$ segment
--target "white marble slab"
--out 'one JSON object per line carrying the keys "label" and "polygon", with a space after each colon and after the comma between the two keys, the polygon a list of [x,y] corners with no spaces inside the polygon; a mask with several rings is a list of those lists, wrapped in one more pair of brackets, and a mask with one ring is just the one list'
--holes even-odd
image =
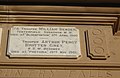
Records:
{"label": "white marble slab", "polygon": [[11,57],[36,57],[53,58],[76,58],[80,56],[81,56],[80,41],[79,30],[77,28],[73,27],[53,27],[47,26],[49,27],[41,26],[35,26],[37,27],[31,26],[13,26],[9,32],[8,46],[7,51],[7,55],[9,55]]}

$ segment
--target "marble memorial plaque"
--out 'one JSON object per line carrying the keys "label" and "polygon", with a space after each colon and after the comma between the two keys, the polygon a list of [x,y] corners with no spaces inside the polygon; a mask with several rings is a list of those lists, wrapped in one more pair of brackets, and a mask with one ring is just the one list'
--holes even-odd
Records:
{"label": "marble memorial plaque", "polygon": [[34,26],[13,26],[9,31],[9,37],[8,42],[7,55],[10,57],[36,57],[53,58],[76,58],[80,56],[81,56],[80,42],[79,29],[78,29],[74,27],[52,27]]}

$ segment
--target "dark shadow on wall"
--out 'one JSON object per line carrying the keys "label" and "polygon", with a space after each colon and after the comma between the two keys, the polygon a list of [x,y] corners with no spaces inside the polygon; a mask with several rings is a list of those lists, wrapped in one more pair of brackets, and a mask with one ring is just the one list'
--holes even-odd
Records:
{"label": "dark shadow on wall", "polygon": [[99,7],[120,7],[120,0],[0,0],[0,5],[46,5],[61,6],[84,6]]}

